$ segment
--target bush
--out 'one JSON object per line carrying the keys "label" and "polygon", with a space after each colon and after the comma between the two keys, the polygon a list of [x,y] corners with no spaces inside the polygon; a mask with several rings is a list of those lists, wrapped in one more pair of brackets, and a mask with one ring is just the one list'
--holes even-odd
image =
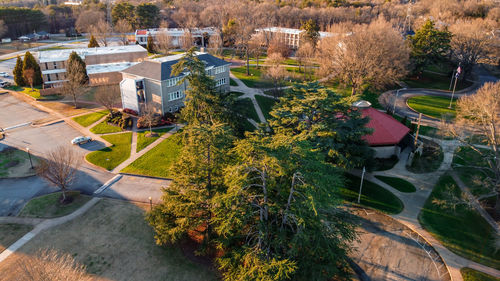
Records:
{"label": "bush", "polygon": [[[151,127],[156,127],[161,126],[170,125],[173,123],[170,121],[166,120],[159,114],[155,114],[153,118],[154,119],[152,123]],[[149,128],[149,125],[145,120],[144,116],[142,116],[138,119],[137,123],[137,127],[140,128]]]}
{"label": "bush", "polygon": [[109,114],[105,119],[108,124],[112,124],[118,126],[123,129],[131,127],[133,122],[132,123],[132,119],[128,114],[117,111],[113,111],[113,115]]}
{"label": "bush", "polygon": [[128,108],[124,108],[126,109],[123,109],[123,112],[128,114],[131,115],[138,116],[138,112],[134,110]]}

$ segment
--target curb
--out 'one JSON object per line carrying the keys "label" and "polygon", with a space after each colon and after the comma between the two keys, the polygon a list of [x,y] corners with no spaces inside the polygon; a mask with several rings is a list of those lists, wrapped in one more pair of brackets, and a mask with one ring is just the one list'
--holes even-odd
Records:
{"label": "curb", "polygon": [[129,173],[119,172],[120,175],[124,175],[128,176],[139,177],[153,179],[166,180],[170,180],[170,181],[174,179],[169,178],[157,177],[153,176],[141,175]]}
{"label": "curb", "polygon": [[21,127],[28,126],[32,124],[32,122],[27,122],[25,123],[20,124],[13,126],[9,127],[4,129],[4,131],[10,130]]}
{"label": "curb", "polygon": [[122,178],[122,175],[116,175],[111,179],[109,180],[98,189],[95,191],[94,191],[93,195],[96,195],[101,193],[110,186]]}

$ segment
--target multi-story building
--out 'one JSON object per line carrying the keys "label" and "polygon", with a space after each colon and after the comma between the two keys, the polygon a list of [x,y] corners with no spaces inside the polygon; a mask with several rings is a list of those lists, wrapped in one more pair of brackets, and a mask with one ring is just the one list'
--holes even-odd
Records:
{"label": "multi-story building", "polygon": [[156,28],[154,29],[144,29],[136,30],[135,33],[136,42],[137,42],[141,45],[146,45],[148,36],[151,35],[156,43],[158,34],[165,34],[171,38],[171,43],[173,47],[182,47],[182,37],[186,35],[189,31],[193,39],[193,43],[203,47],[206,46],[205,38],[216,34],[215,28],[197,28],[189,30],[188,29],[172,28]]}
{"label": "multi-story building", "polygon": [[90,48],[68,49],[41,51],[36,54],[37,59],[40,66],[44,83],[46,87],[59,86],[65,81],[66,63],[71,53],[75,52],[85,61],[91,85],[109,84],[121,82],[121,76],[120,71],[138,63],[147,58],[147,50],[139,45],[129,45],[125,46],[121,46]]}
{"label": "multi-story building", "polygon": [[[172,73],[172,67],[182,58],[182,54],[155,59],[147,60],[121,71],[123,79],[120,83],[120,87],[123,107],[140,112],[144,105],[149,104],[155,108],[157,112],[163,115],[168,112],[175,112],[184,105],[185,92],[188,86],[187,80],[180,82],[187,73],[175,76]],[[205,63],[206,67],[206,72],[213,77],[219,90],[224,92],[229,91],[229,69],[230,63],[206,53],[197,53],[197,57]]]}
{"label": "multi-story building", "polygon": [[[264,34],[267,42],[271,41],[272,39],[277,37],[285,42],[288,47],[292,49],[298,49],[300,46],[302,38],[301,34],[305,31],[304,30],[288,28],[274,27],[269,27],[267,28],[256,29],[256,32]],[[320,36],[320,39],[326,37],[332,36],[332,33],[326,32],[319,32]]]}

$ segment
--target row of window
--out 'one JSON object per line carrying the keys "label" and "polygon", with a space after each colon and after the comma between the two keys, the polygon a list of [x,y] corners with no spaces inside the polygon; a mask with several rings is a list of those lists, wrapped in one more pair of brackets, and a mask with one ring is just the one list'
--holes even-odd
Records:
{"label": "row of window", "polygon": [[[53,81],[57,81],[60,80],[59,77],[58,73],[55,73],[55,80]],[[52,81],[51,78],[51,74],[46,74],[47,78],[47,81]]]}
{"label": "row of window", "polygon": [[169,93],[169,101],[177,100],[183,98],[184,96],[184,94],[182,90],[178,90],[180,91],[174,91],[176,92]]}
{"label": "row of window", "polygon": [[228,66],[227,65],[225,66],[221,66],[217,67],[216,66],[214,70],[215,74],[219,74],[227,71],[228,70]]}
{"label": "row of window", "polygon": [[227,84],[226,78],[222,78],[222,79],[217,80],[216,84],[217,88],[219,86],[223,86],[221,85]]}
{"label": "row of window", "polygon": [[[53,63],[53,69],[57,69],[57,63],[55,60]],[[45,70],[48,70],[49,68],[49,63],[45,62]],[[61,67],[62,66],[63,69],[64,67],[64,62],[63,60]]]}
{"label": "row of window", "polygon": [[167,87],[171,87],[177,85],[177,83],[184,77],[176,77],[166,80]]}

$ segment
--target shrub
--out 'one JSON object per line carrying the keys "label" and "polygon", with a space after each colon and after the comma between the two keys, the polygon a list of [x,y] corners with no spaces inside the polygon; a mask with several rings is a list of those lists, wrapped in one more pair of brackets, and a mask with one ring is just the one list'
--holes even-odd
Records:
{"label": "shrub", "polygon": [[123,112],[128,114],[131,115],[138,116],[138,112],[132,109],[126,108],[122,110],[124,111]]}
{"label": "shrub", "polygon": [[[154,118],[153,122],[151,127],[155,127],[168,125],[172,124],[172,122],[167,120],[164,118],[159,114],[155,114],[153,118]],[[143,115],[138,119],[137,123],[137,127],[140,128],[149,128],[149,124],[146,121]]]}
{"label": "shrub", "polygon": [[132,119],[128,114],[117,111],[113,111],[113,115],[109,114],[105,119],[108,124],[112,124],[118,126],[123,129],[131,127],[133,122],[132,123]]}

